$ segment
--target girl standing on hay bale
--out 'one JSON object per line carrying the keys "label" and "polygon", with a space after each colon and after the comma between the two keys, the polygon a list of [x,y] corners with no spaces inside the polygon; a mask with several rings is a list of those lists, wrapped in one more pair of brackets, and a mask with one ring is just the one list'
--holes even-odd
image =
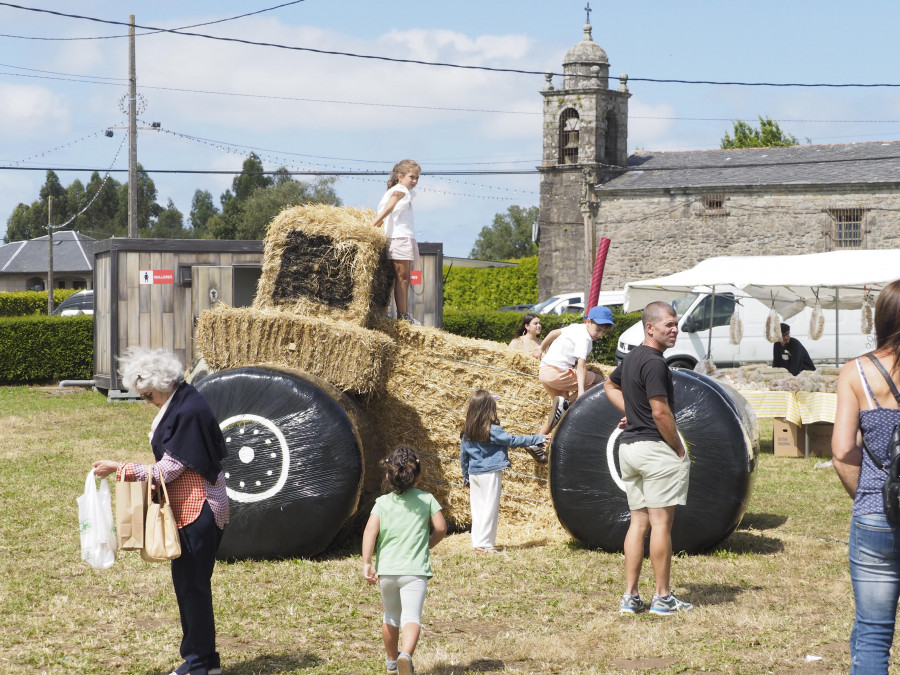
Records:
{"label": "girl standing on hay bale", "polygon": [[[446,535],[446,523],[439,504],[432,495],[416,488],[421,475],[421,464],[416,452],[408,446],[400,446],[383,462],[386,472],[383,486],[391,491],[377,499],[364,531],[362,544],[363,576],[371,584],[379,583],[384,609],[382,631],[388,675],[415,675],[411,657],[418,641],[428,578],[434,576],[430,564],[430,550]],[[401,626],[403,631],[402,648],[398,651]],[[373,552],[376,556],[376,566],[371,565]]]}
{"label": "girl standing on hay bale", "polygon": [[384,223],[385,233],[389,240],[388,257],[393,263],[395,272],[394,295],[398,319],[403,319],[415,325],[422,325],[408,311],[408,297],[412,264],[418,259],[418,248],[415,236],[412,201],[421,170],[419,164],[409,158],[396,164],[387,183],[388,189],[379,203],[376,217],[370,225],[378,226]]}
{"label": "girl standing on hay bale", "polygon": [[542,329],[541,321],[538,315],[533,313],[526,313],[515,333],[516,337],[509,343],[509,347],[516,349],[537,358],[541,358],[541,346],[542,342],[539,336]]}
{"label": "girl standing on hay bale", "polygon": [[543,434],[520,436],[511,435],[499,425],[495,398],[491,393],[480,388],[470,398],[464,427],[461,436],[461,451],[460,456],[464,485],[470,488],[471,530],[473,548],[478,552],[493,553],[498,521],[502,470],[511,467],[507,449],[511,447],[527,447],[531,453],[531,446],[539,449],[549,438]]}

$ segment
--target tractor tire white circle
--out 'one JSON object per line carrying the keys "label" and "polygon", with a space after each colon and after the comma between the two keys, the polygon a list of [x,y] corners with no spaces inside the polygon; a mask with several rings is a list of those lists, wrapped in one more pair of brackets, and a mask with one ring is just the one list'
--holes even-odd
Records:
{"label": "tractor tire white circle", "polygon": [[[277,445],[272,454],[279,449],[281,453],[281,465],[279,474],[273,485],[264,491],[256,493],[251,493],[234,489],[226,484],[227,496],[236,502],[247,503],[258,502],[269,498],[279,493],[286,483],[289,474],[290,462],[290,454],[288,445],[285,437],[279,428],[271,421],[261,416],[250,414],[240,414],[224,420],[220,425],[227,444],[233,433],[243,434],[249,424],[262,426],[264,433],[271,434],[276,442],[268,445]],[[252,460],[254,453],[243,445],[239,451],[239,457],[243,460],[248,457]]]}

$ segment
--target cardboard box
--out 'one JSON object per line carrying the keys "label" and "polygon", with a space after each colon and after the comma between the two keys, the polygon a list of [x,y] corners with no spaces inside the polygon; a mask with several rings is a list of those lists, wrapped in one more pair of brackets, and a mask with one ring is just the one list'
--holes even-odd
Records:
{"label": "cardboard box", "polygon": [[773,443],[774,455],[777,457],[804,457],[805,441],[801,426],[782,418],[775,418],[773,424]]}
{"label": "cardboard box", "polygon": [[834,425],[830,423],[815,423],[804,426],[810,457],[832,458],[831,445],[831,441]]}

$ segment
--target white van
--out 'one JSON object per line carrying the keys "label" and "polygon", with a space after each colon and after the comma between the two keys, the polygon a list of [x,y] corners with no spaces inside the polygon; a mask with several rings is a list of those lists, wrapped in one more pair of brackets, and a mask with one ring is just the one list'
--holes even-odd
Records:
{"label": "white van", "polygon": [[[553,296],[531,308],[530,312],[538,314],[555,314],[559,315],[569,313],[584,314],[584,292],[571,292]],[[611,306],[624,304],[624,290],[616,291],[600,291],[598,295],[598,305]]]}
{"label": "white van", "polygon": [[[738,288],[717,286],[714,303],[710,293],[690,293],[672,302],[679,319],[679,332],[675,345],[664,353],[670,367],[692,368],[710,352],[712,361],[719,367],[731,367],[748,363],[772,363],[774,345],[766,339],[766,321],[771,310],[759,300],[745,295]],[[813,361],[818,364],[840,365],[849,359],[875,348],[875,334],[863,334],[861,326],[861,310],[841,310],[837,312],[840,322],[837,353],[835,335],[835,310],[822,310],[825,322],[823,336],[816,341],[809,337],[810,320],[813,309],[807,308],[783,322],[791,326],[791,336],[799,340],[808,351]],[[616,352],[617,365],[636,346],[644,342],[643,325],[638,321],[619,336]],[[744,333],[739,344],[731,344],[731,319],[736,312],[741,320]],[[712,308],[712,334],[710,339],[710,312]]]}

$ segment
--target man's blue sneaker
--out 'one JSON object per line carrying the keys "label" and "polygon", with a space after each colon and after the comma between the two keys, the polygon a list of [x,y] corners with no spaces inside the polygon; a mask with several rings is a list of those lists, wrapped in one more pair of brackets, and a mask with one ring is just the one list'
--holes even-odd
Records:
{"label": "man's blue sneaker", "polygon": [[637,614],[645,611],[646,605],[640,597],[625,593],[622,598],[619,610],[621,614]]}
{"label": "man's blue sneaker", "polygon": [[693,609],[693,605],[677,598],[671,591],[664,599],[655,593],[652,599],[649,610],[651,614],[665,616],[680,612],[689,611]]}

